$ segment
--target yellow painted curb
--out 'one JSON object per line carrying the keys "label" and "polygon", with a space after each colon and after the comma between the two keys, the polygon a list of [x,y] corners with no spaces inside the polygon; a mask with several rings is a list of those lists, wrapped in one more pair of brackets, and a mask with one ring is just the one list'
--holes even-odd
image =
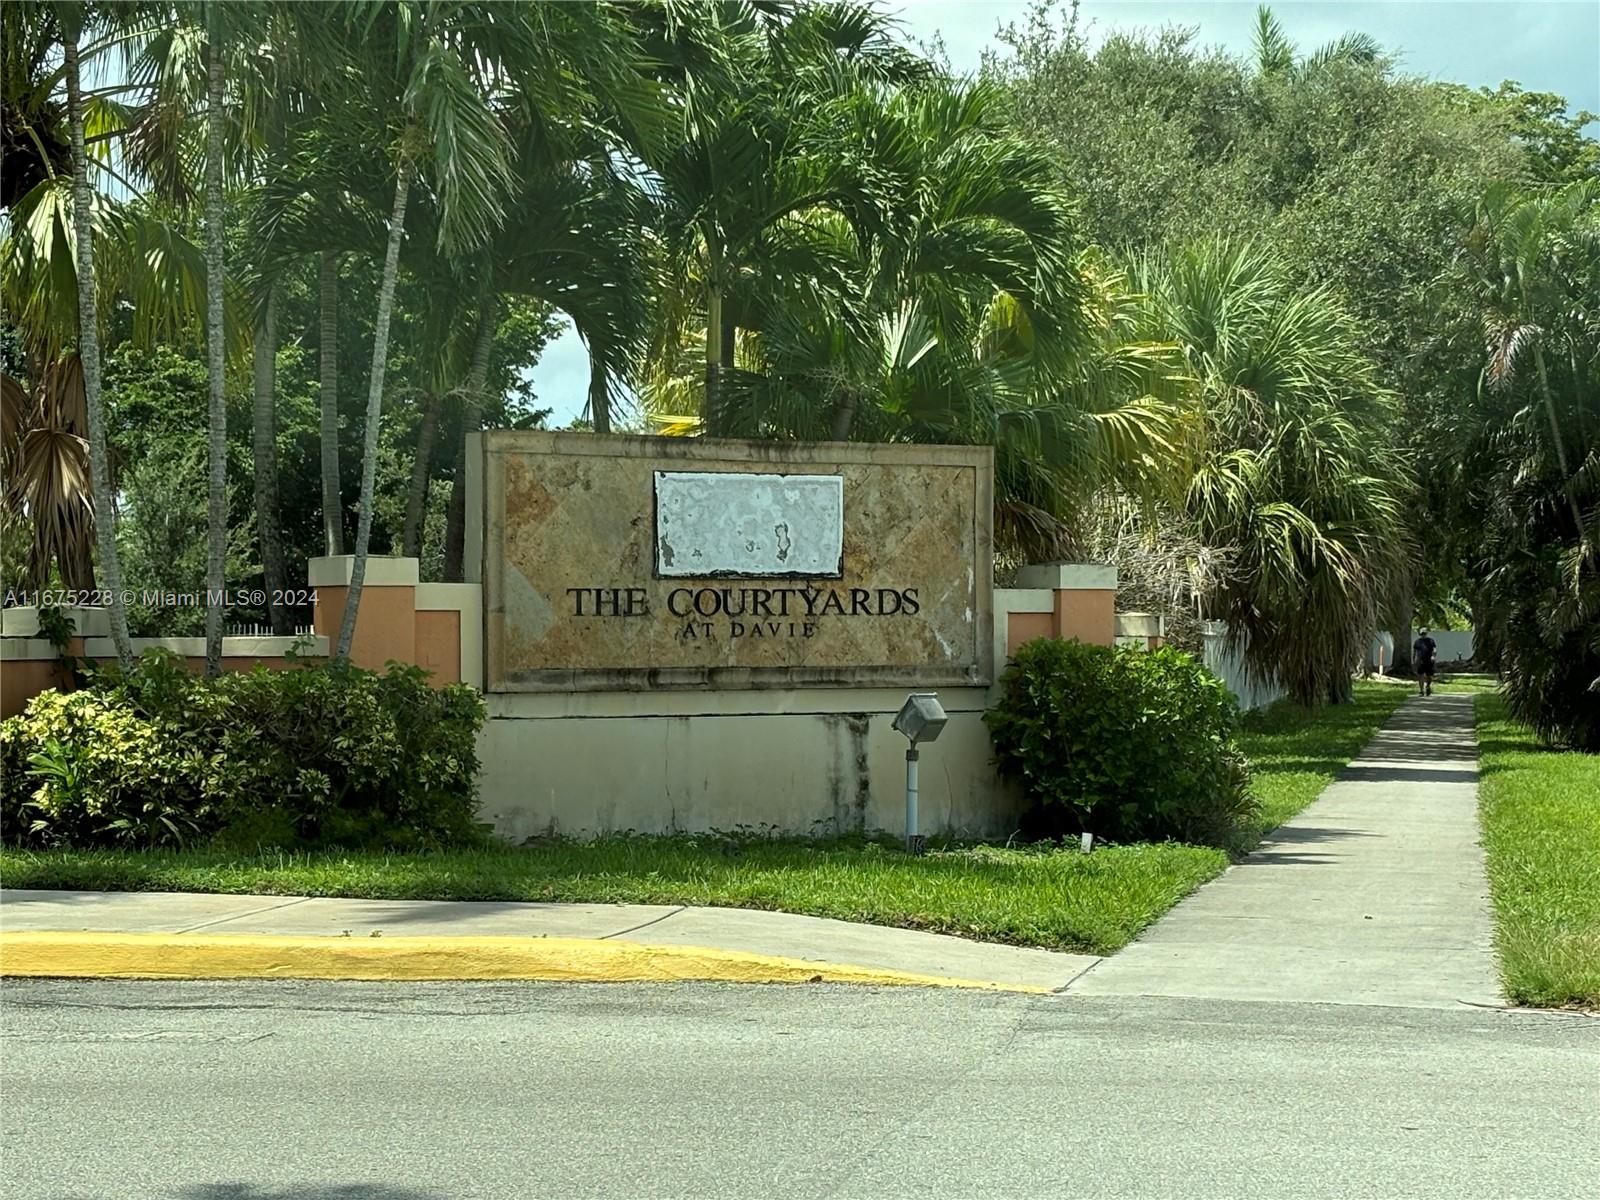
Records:
{"label": "yellow painted curb", "polygon": [[588,982],[720,981],[746,983],[848,983],[887,986],[957,987],[1047,994],[1046,987],[982,982],[701,947],[651,945],[596,939],[476,937],[398,937],[366,938],[204,934],[0,931],[0,977],[196,979],[281,978],[410,981],[433,980],[514,980]]}

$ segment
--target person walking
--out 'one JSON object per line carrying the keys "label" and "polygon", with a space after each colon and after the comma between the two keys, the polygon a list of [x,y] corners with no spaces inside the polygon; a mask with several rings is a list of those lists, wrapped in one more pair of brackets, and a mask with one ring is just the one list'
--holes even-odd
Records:
{"label": "person walking", "polygon": [[1427,629],[1422,628],[1412,647],[1413,665],[1419,688],[1419,695],[1430,696],[1434,677],[1437,645]]}

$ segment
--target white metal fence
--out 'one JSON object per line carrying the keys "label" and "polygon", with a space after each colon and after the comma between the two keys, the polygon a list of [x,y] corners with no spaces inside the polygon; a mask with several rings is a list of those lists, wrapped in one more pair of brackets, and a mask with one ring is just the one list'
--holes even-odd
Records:
{"label": "white metal fence", "polygon": [[[1436,643],[1436,662],[1441,666],[1450,666],[1471,661],[1474,655],[1474,631],[1470,630],[1455,631],[1431,631],[1430,635]],[[1377,634],[1369,655],[1369,665],[1387,672],[1392,669],[1395,654],[1394,637],[1390,632],[1384,631]],[[1413,630],[1413,640],[1420,635]]]}
{"label": "white metal fence", "polygon": [[1203,650],[1202,661],[1207,668],[1224,682],[1237,699],[1241,710],[1247,711],[1268,705],[1285,696],[1285,689],[1275,680],[1265,683],[1252,679],[1245,669],[1241,649],[1228,645],[1228,626],[1222,622],[1207,622],[1202,625]]}

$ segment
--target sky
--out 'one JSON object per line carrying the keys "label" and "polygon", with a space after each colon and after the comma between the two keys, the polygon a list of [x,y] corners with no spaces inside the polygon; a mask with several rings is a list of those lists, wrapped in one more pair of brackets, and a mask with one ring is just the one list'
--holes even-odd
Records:
{"label": "sky", "polygon": [[[1514,79],[1530,91],[1552,91],[1566,96],[1571,108],[1600,112],[1600,0],[1382,0],[1378,2],[1282,0],[1270,6],[1291,40],[1307,51],[1350,31],[1368,32],[1399,60],[1401,71],[1483,87]],[[1083,0],[1080,13],[1093,45],[1113,31],[1176,25],[1198,27],[1198,42],[1245,55],[1251,49],[1257,0]],[[1000,25],[1025,22],[1033,0],[889,0],[888,10],[896,13],[908,40],[925,42],[940,34],[955,72],[977,72],[985,50],[999,50],[994,35]],[[582,412],[586,402],[588,369],[583,345],[570,328],[548,347],[532,374],[540,405],[554,408],[550,425],[560,427]],[[1600,137],[1600,123],[1589,127],[1590,134]]]}

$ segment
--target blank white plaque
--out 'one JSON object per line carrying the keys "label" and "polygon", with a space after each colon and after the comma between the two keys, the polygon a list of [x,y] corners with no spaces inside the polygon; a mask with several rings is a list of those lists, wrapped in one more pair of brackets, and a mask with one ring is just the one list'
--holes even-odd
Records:
{"label": "blank white plaque", "polygon": [[756,577],[841,577],[842,571],[843,527],[843,479],[839,475],[655,472],[656,572],[661,577],[749,576]]}

